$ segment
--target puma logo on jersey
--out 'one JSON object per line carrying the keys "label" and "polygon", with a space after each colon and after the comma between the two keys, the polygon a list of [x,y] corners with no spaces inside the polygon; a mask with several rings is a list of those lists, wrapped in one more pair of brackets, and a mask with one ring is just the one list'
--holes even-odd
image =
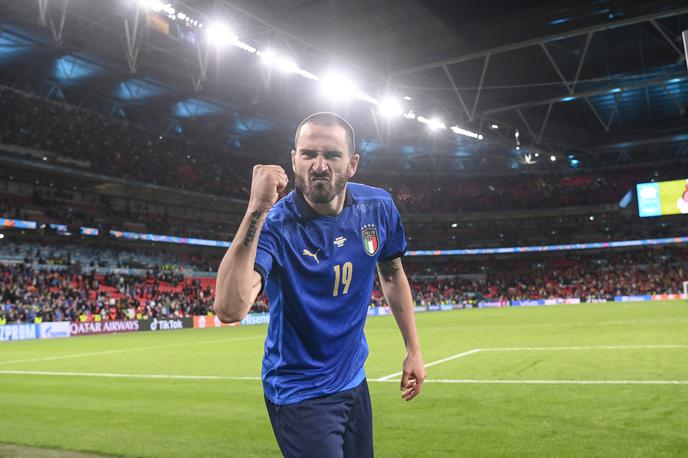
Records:
{"label": "puma logo on jersey", "polygon": [[315,253],[315,254],[306,249],[304,249],[302,253],[304,255],[309,256],[314,258],[319,265],[319,261],[317,256],[320,250],[319,248]]}

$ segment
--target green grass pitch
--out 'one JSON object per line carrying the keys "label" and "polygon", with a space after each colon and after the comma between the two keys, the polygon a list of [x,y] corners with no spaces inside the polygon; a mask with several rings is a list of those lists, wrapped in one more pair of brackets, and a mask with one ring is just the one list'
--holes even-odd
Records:
{"label": "green grass pitch", "polygon": [[[591,456],[648,457],[688,455],[688,302],[595,304],[474,310],[417,314],[417,319],[425,360],[428,365],[428,380],[420,397],[408,403],[399,398],[398,377],[386,377],[399,371],[403,355],[402,341],[392,317],[369,318],[366,330],[371,350],[366,367],[373,401],[376,453],[380,457],[433,456]],[[265,411],[259,377],[265,326],[241,327],[83,337],[59,340],[0,343],[0,443],[124,456],[151,457],[280,456]]]}

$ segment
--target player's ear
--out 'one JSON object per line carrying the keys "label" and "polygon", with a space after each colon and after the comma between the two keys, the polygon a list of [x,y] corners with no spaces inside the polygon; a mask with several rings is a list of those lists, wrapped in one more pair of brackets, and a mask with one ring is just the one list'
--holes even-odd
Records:
{"label": "player's ear", "polygon": [[348,178],[352,178],[355,174],[360,160],[360,156],[357,154],[353,154],[349,160],[349,165],[347,174]]}
{"label": "player's ear", "polygon": [[296,151],[293,149],[292,148],[291,155],[292,169],[294,173],[296,173],[295,162],[296,155]]}

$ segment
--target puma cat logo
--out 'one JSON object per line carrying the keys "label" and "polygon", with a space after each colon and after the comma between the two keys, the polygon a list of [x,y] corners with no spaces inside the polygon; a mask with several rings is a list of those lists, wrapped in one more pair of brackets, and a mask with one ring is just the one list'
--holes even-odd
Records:
{"label": "puma cat logo", "polygon": [[314,258],[319,265],[319,261],[317,256],[320,250],[319,248],[315,253],[315,254],[306,249],[304,249],[302,253],[304,255],[309,256]]}

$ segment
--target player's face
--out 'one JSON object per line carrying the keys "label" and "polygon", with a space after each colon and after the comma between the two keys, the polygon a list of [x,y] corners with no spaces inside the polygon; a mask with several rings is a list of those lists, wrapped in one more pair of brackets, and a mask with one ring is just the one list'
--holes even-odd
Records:
{"label": "player's face", "polygon": [[295,185],[309,201],[319,204],[328,203],[344,191],[347,182],[355,173],[359,159],[358,154],[350,154],[346,139],[346,132],[344,128],[338,125],[328,126],[321,126],[313,124],[304,124],[297,139],[296,150],[292,151],[292,165],[295,176]]}

